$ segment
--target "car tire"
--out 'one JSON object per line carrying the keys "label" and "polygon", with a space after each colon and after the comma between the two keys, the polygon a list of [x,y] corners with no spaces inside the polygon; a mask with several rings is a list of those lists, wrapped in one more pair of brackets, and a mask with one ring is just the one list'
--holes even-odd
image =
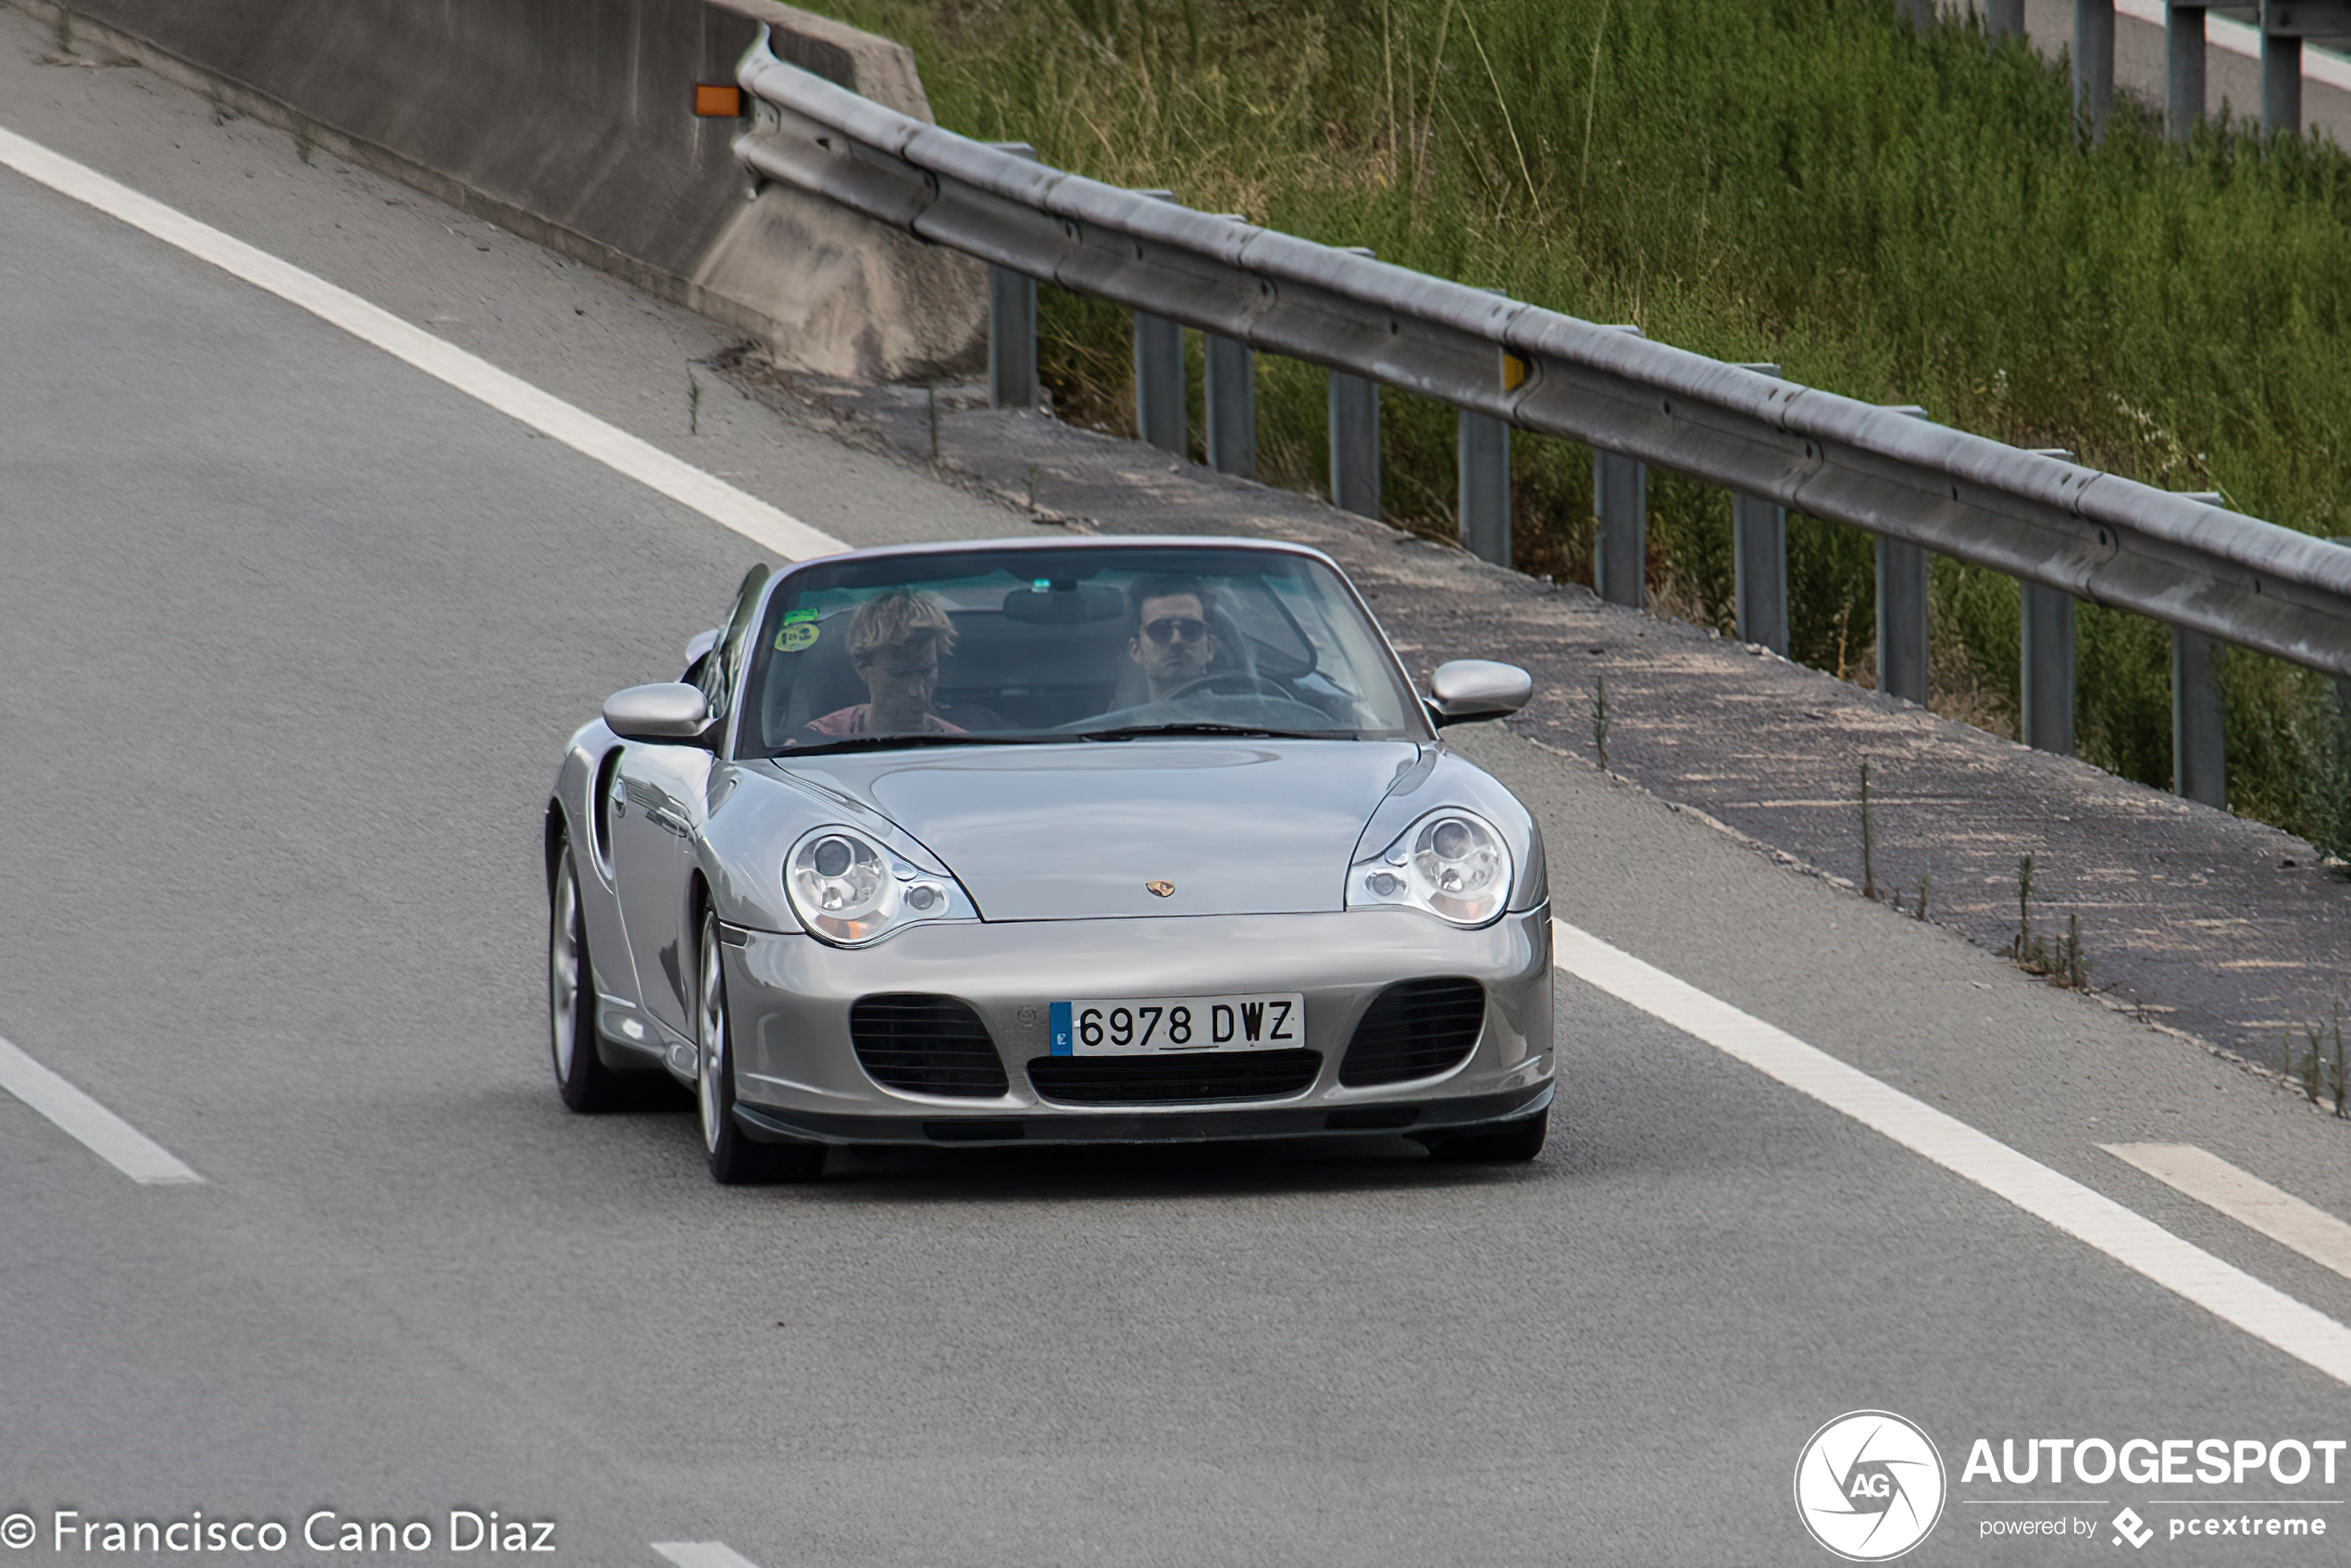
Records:
{"label": "car tire", "polygon": [[1435,1143],[1430,1151],[1434,1159],[1452,1163],[1479,1164],[1517,1164],[1530,1162],[1538,1155],[1547,1139],[1549,1109],[1496,1129],[1469,1132],[1449,1137]]}
{"label": "car tire", "polygon": [[696,1027],[697,1062],[695,1099],[708,1166],[714,1179],[723,1185],[747,1185],[776,1181],[809,1181],[820,1176],[827,1151],[821,1143],[765,1143],[749,1137],[735,1116],[735,1065],[718,923],[714,914],[705,910],[701,924],[697,956]]}
{"label": "car tire", "polygon": [[549,932],[550,1058],[562,1103],[575,1113],[591,1114],[615,1109],[627,1098],[621,1076],[602,1061],[596,1030],[594,972],[588,944],[576,862],[567,837],[559,840],[555,876],[551,890]]}

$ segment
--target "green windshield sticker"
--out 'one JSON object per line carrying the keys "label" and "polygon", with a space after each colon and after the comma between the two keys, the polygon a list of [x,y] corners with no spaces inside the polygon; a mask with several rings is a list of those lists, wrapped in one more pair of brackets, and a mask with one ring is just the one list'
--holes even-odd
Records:
{"label": "green windshield sticker", "polygon": [[802,651],[818,639],[819,628],[812,621],[793,621],[782,627],[774,645],[779,652],[793,653]]}
{"label": "green windshield sticker", "polygon": [[813,621],[818,618],[818,612],[812,608],[801,608],[788,611],[783,616],[784,624],[789,624],[804,621]]}

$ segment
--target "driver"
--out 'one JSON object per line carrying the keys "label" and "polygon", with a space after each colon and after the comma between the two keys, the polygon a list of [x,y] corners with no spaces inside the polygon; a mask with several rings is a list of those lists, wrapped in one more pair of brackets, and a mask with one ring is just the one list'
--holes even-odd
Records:
{"label": "driver", "polygon": [[934,597],[917,590],[896,587],[862,602],[852,618],[847,640],[851,662],[867,688],[868,701],[839,709],[808,721],[807,728],[828,737],[906,733],[964,734],[968,731],[931,712],[942,655],[953,652],[957,635],[952,618]]}
{"label": "driver", "polygon": [[1218,610],[1214,590],[1189,579],[1173,577],[1150,577],[1138,579],[1129,591],[1136,628],[1128,647],[1128,658],[1141,667],[1151,702],[1161,702],[1206,676],[1221,646],[1211,627]]}

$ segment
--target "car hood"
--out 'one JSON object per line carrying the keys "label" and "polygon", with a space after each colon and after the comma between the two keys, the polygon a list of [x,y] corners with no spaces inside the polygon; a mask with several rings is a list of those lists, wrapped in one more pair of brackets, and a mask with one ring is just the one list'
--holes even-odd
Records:
{"label": "car hood", "polygon": [[[939,856],[989,921],[1156,915],[1328,912],[1343,907],[1345,870],[1373,811],[1421,754],[1413,742],[1182,740],[952,749],[820,757],[779,766],[783,774],[878,811]],[[1148,890],[1152,881],[1173,885],[1165,897]]]}

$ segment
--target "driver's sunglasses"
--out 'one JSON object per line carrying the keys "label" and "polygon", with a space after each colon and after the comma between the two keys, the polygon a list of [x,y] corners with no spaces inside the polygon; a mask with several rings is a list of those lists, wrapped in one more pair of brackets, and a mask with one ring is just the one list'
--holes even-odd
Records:
{"label": "driver's sunglasses", "polygon": [[1170,644],[1179,640],[1188,644],[1200,641],[1208,635],[1209,628],[1205,620],[1190,617],[1163,617],[1148,622],[1143,629],[1153,642],[1163,645]]}

